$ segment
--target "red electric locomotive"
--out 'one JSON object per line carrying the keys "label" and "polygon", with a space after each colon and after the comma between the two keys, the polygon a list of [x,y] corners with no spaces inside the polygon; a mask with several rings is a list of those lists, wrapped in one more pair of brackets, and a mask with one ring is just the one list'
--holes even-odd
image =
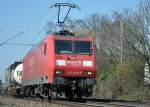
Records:
{"label": "red electric locomotive", "polygon": [[91,35],[84,37],[73,36],[74,34],[67,32],[60,32],[56,34],[52,34],[47,37],[36,46],[30,50],[24,59],[24,63],[23,66],[24,66],[22,82],[24,95],[30,96],[31,95],[39,95],[48,98],[55,94],[58,95],[64,95],[72,99],[81,99],[82,96],[91,96],[92,94],[93,85],[95,84],[95,74],[96,76],[95,70],[94,49],[94,41]]}

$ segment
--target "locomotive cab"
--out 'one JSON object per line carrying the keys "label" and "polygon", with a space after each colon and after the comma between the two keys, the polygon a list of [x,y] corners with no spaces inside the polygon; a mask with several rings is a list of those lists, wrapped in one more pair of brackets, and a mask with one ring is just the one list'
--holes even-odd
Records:
{"label": "locomotive cab", "polygon": [[94,57],[92,41],[74,40],[74,38],[70,39],[72,40],[55,40],[55,76],[61,76],[66,77],[70,76],[85,77],[93,77],[95,76],[94,65],[94,61],[93,59]]}
{"label": "locomotive cab", "polygon": [[93,85],[95,84],[95,69],[94,54],[94,50],[93,39],[91,36],[87,37],[83,37],[69,36],[59,35],[61,36],[55,36],[54,45],[55,43],[55,68],[54,66],[55,71],[54,76],[55,74],[55,81],[58,86],[60,86],[59,91],[59,92],[64,91],[66,96],[70,97],[71,99],[75,97],[75,96],[79,98],[80,100],[81,96],[91,96],[92,94]]}

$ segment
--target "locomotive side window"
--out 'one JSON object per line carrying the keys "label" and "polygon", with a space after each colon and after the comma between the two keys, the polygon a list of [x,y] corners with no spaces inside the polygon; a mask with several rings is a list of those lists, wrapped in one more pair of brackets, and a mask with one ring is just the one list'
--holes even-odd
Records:
{"label": "locomotive side window", "polygon": [[46,55],[47,46],[45,42],[44,47],[44,55]]}
{"label": "locomotive side window", "polygon": [[64,40],[56,40],[55,43],[55,52],[59,54],[65,54],[63,53],[69,54],[73,53],[72,46],[72,41]]}

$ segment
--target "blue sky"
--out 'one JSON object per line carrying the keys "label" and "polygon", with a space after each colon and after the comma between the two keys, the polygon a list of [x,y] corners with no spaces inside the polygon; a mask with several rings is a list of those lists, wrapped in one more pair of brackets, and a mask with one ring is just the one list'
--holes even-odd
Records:
{"label": "blue sky", "polygon": [[[75,3],[79,5],[81,9],[81,11],[75,10],[71,11],[70,17],[78,19],[79,18],[84,18],[94,13],[109,14],[110,14],[112,10],[122,10],[125,8],[131,9],[136,7],[142,0],[88,0],[38,0],[0,0],[0,43],[4,42],[6,40],[15,35],[19,32],[23,32],[24,33],[10,42],[15,43],[36,43],[46,36],[46,31],[44,28],[46,25],[47,21],[52,20],[57,23],[56,16],[56,9],[50,9],[49,7],[53,4],[59,2],[68,2]],[[23,58],[28,51],[31,47],[27,46],[22,46],[2,45],[4,46],[0,46],[0,79],[4,80],[4,73],[6,68],[12,63],[17,60],[23,59]]]}

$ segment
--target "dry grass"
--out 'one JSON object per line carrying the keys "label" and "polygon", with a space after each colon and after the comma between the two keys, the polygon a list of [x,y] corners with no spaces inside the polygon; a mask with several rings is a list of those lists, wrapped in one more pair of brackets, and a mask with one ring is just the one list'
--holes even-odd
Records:
{"label": "dry grass", "polygon": [[11,98],[5,97],[0,97],[0,103],[8,105],[8,107],[71,107],[68,105],[63,104],[65,105],[56,104],[47,102],[30,101],[22,99]]}

